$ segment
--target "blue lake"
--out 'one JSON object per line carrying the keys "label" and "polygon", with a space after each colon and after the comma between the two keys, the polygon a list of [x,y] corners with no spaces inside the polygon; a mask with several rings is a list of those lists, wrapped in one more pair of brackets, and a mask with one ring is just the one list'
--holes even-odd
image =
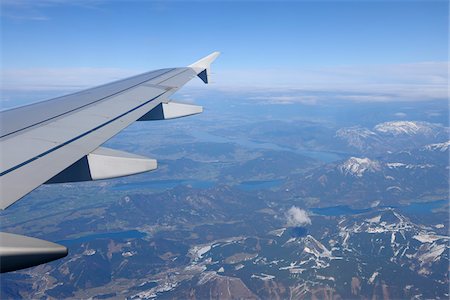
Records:
{"label": "blue lake", "polygon": [[280,186],[283,181],[282,179],[278,179],[274,180],[270,180],[252,181],[244,181],[237,185],[238,188],[247,191],[252,191],[262,189],[267,189],[276,188]]}
{"label": "blue lake", "polygon": [[135,230],[128,230],[130,231],[115,232],[103,233],[99,233],[91,234],[72,239],[57,241],[57,243],[68,246],[68,245],[86,242],[94,240],[103,239],[112,239],[116,240],[123,239],[132,239],[145,237],[146,235],[145,233]]}
{"label": "blue lake", "polygon": [[439,200],[427,202],[415,202],[410,204],[406,206],[402,206],[394,207],[395,208],[402,212],[420,214],[431,213],[435,209],[441,208],[442,207],[450,201],[445,199],[446,200]]}
{"label": "blue lake", "polygon": [[273,143],[259,142],[246,139],[238,138],[229,138],[212,134],[204,131],[201,132],[197,131],[191,134],[199,139],[204,140],[208,142],[225,143],[232,143],[237,144],[244,147],[252,149],[260,149],[280,151],[285,151],[292,152],[313,158],[321,161],[326,163],[335,161],[343,159],[346,155],[329,151],[315,151],[311,150],[297,149],[286,147],[281,146]]}
{"label": "blue lake", "polygon": [[172,180],[153,180],[142,182],[133,182],[117,184],[112,187],[113,190],[122,190],[145,189],[152,189],[161,190],[170,189],[182,185],[186,186],[187,185],[191,186],[194,188],[200,188],[204,189],[213,187],[215,184],[215,182],[211,181],[194,180],[186,179],[174,179]]}
{"label": "blue lake", "polygon": [[[190,186],[194,188],[201,189],[205,189],[213,187],[218,183],[213,181],[208,181],[185,179],[174,179],[172,180],[153,180],[142,182],[137,182],[123,183],[117,184],[112,187],[112,190],[119,190],[123,191],[128,190],[141,190],[146,189],[163,190],[170,189],[174,188],[178,186]],[[247,181],[244,181],[236,185],[239,189],[247,191],[252,191],[260,189],[267,189],[276,188],[282,185],[283,179],[277,179],[273,180]]]}
{"label": "blue lake", "polygon": [[414,202],[410,204],[402,206],[382,206],[373,208],[357,209],[353,209],[348,206],[343,205],[339,206],[319,208],[313,208],[309,210],[318,215],[330,216],[349,215],[353,215],[367,212],[377,210],[381,208],[393,208],[401,212],[408,213],[419,214],[423,214],[432,213],[433,210],[442,207],[447,204],[449,200],[434,200],[436,201],[422,202]]}

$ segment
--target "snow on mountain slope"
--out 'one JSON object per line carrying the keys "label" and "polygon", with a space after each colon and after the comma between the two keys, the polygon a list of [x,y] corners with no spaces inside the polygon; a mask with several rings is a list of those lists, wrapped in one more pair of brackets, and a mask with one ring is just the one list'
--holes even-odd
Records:
{"label": "snow on mountain slope", "polygon": [[332,256],[331,251],[326,248],[323,244],[310,235],[307,235],[304,239],[305,244],[304,249],[303,251],[310,254],[314,255],[316,258],[321,257],[330,257]]}
{"label": "snow on mountain slope", "polygon": [[408,121],[393,121],[381,123],[375,126],[374,130],[380,133],[394,135],[394,136],[403,135],[413,135],[420,134],[429,135],[433,133],[433,131],[436,127],[436,125],[431,123],[426,122]]}
{"label": "snow on mountain slope", "polygon": [[374,160],[370,160],[369,158],[363,158],[351,157],[346,161],[340,165],[339,165],[338,169],[345,175],[350,175],[360,177],[362,177],[364,173],[369,172],[373,172],[380,171],[381,167],[379,162]]}
{"label": "snow on mountain slope", "polygon": [[448,151],[448,150],[450,146],[450,141],[447,141],[447,142],[431,144],[427,145],[424,147],[426,150],[433,151],[438,151],[443,152]]}
{"label": "snow on mountain slope", "polygon": [[389,162],[391,163],[386,163],[386,166],[390,169],[396,169],[400,168],[411,169],[428,169],[434,167],[432,164],[408,164],[397,162]]}
{"label": "snow on mountain slope", "polygon": [[430,227],[414,223],[403,215],[391,209],[387,209],[380,214],[378,211],[374,217],[355,221],[351,218],[345,219],[340,225],[340,230],[339,235],[342,240],[341,244],[346,251],[354,251],[353,247],[361,242],[361,236],[367,234],[371,235],[372,242],[383,239],[387,242],[374,247],[370,250],[378,254],[383,251],[386,255],[389,253],[391,262],[406,263],[410,264],[410,269],[421,274],[428,274],[432,272],[433,266],[438,261],[447,257],[448,249],[449,236],[436,234]]}
{"label": "snow on mountain slope", "polygon": [[448,140],[450,132],[450,128],[437,123],[431,123],[420,121],[390,121],[388,122],[380,123],[376,125],[371,129],[360,126],[347,127],[338,129],[335,134],[335,137],[338,141],[337,145],[342,142],[351,149],[360,151],[360,153],[365,155],[377,153],[396,152],[412,149],[417,149],[422,148],[425,150],[433,150],[445,152],[448,149],[450,142],[440,142]]}
{"label": "snow on mountain slope", "polygon": [[336,133],[336,137],[337,137],[343,140],[346,140],[349,145],[361,149],[366,148],[369,140],[373,138],[377,138],[377,133],[373,132],[366,128],[355,126],[356,127],[343,128],[339,129]]}

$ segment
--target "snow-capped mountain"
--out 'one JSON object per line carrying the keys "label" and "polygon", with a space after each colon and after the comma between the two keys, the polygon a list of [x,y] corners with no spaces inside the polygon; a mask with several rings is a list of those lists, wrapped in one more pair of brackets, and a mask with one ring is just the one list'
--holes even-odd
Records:
{"label": "snow-capped mountain", "polygon": [[375,126],[374,130],[380,133],[394,135],[394,136],[403,135],[417,135],[415,134],[431,135],[438,125],[426,122],[410,121],[393,121],[381,123]]}
{"label": "snow-capped mountain", "polygon": [[370,148],[372,144],[379,144],[380,140],[376,133],[366,128],[358,126],[353,126],[355,127],[342,128],[337,131],[335,136],[340,139],[346,141],[349,145],[358,149],[365,149]]}
{"label": "snow-capped mountain", "polygon": [[449,142],[440,143],[448,139],[450,131],[450,129],[439,124],[415,121],[392,121],[382,123],[375,125],[373,129],[357,126],[342,128],[336,131],[335,137],[341,142],[344,141],[350,149],[359,151],[365,154],[382,154],[388,152],[396,152],[423,147],[428,147],[429,150],[438,149],[444,151],[448,148]]}
{"label": "snow-capped mountain", "polygon": [[[361,199],[375,199],[383,205],[391,205],[402,199],[408,198],[413,199],[419,199],[433,195],[437,197],[447,197],[449,177],[448,171],[449,165],[448,152],[439,150],[448,148],[448,143],[432,144],[427,147],[422,147],[409,150],[377,155],[376,160],[373,156],[351,157],[340,162],[323,165],[297,177],[293,177],[284,188],[295,197],[307,195],[316,203],[332,199],[335,204],[352,205],[356,207],[367,207],[367,202]],[[430,151],[426,149],[436,149]]]}
{"label": "snow-capped mountain", "polygon": [[385,242],[381,244],[373,243],[372,245],[371,254],[378,256],[382,255],[389,256],[391,262],[401,265],[405,264],[409,265],[410,270],[422,275],[430,274],[436,266],[445,264],[448,258],[448,247],[449,237],[446,235],[440,235],[432,228],[411,222],[408,218],[392,209],[387,209],[384,211],[369,214],[370,217],[363,220],[353,220],[349,218],[342,220],[339,227],[339,235],[342,239],[342,247],[345,252],[354,251],[355,246],[360,242],[361,238],[370,238],[374,241],[383,239]]}
{"label": "snow-capped mountain", "polygon": [[407,169],[420,169],[431,168],[434,166],[431,164],[408,164],[396,162],[389,162],[384,165],[390,169],[404,168]]}
{"label": "snow-capped mountain", "polygon": [[376,172],[381,170],[381,166],[379,162],[374,160],[370,160],[369,158],[362,158],[352,157],[346,161],[340,165],[339,165],[338,169],[345,175],[350,175],[359,177],[363,176],[364,173],[369,172]]}
{"label": "snow-capped mountain", "polygon": [[443,152],[448,151],[448,150],[450,146],[450,139],[449,141],[441,143],[430,144],[425,146],[424,148],[427,150],[432,151],[438,151]]}

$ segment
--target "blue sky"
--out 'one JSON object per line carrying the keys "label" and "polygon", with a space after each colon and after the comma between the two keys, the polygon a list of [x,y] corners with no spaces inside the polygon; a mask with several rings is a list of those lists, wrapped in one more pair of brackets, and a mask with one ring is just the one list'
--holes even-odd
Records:
{"label": "blue sky", "polygon": [[330,81],[339,85],[366,84],[408,84],[442,86],[448,78],[448,1],[192,1],[151,1],[21,0],[3,0],[1,13],[2,25],[2,76],[5,88],[43,85],[47,79],[49,85],[67,84],[71,80],[81,86],[99,83],[104,80],[162,67],[186,65],[216,49],[224,53],[214,66],[217,74],[216,82],[231,86],[257,86],[264,87],[279,86],[320,88]]}

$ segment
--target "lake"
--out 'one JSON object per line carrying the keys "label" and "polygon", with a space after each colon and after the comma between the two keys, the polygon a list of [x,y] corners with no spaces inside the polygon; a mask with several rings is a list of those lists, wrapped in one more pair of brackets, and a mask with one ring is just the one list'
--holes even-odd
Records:
{"label": "lake", "polygon": [[248,191],[252,191],[262,189],[267,189],[276,188],[280,186],[283,181],[283,179],[274,179],[276,180],[271,180],[251,181],[244,181],[238,184],[237,187],[242,190]]}
{"label": "lake", "polygon": [[200,139],[208,142],[223,143],[228,143],[237,144],[246,148],[255,149],[260,149],[280,151],[286,151],[295,153],[300,154],[326,163],[338,161],[348,156],[340,153],[328,151],[318,151],[301,149],[297,149],[286,147],[284,147],[274,143],[261,142],[240,138],[230,138],[219,136],[203,131],[197,131],[192,133],[193,136]]}
{"label": "lake", "polygon": [[442,200],[438,200],[426,202],[413,202],[407,205],[397,206],[380,206],[373,208],[357,209],[353,209],[348,206],[343,205],[330,207],[318,208],[311,208],[310,211],[314,213],[319,215],[330,216],[349,215],[353,215],[367,212],[379,210],[381,208],[393,208],[401,212],[408,213],[419,214],[423,214],[432,213],[433,210],[440,208],[447,204],[449,200],[446,199]]}
{"label": "lake", "polygon": [[183,185],[186,186],[188,185],[194,188],[199,188],[204,189],[213,187],[216,183],[212,181],[195,180],[187,179],[170,179],[168,180],[153,180],[142,182],[129,182],[117,184],[112,187],[112,190],[118,190],[149,189],[162,190],[171,189],[177,186]]}
{"label": "lake", "polygon": [[95,233],[86,235],[76,238],[57,241],[57,243],[67,246],[73,244],[81,243],[99,239],[112,239],[116,240],[123,239],[132,239],[141,238],[146,236],[146,233],[141,232],[136,230],[129,230],[127,231],[115,232],[99,233]]}

